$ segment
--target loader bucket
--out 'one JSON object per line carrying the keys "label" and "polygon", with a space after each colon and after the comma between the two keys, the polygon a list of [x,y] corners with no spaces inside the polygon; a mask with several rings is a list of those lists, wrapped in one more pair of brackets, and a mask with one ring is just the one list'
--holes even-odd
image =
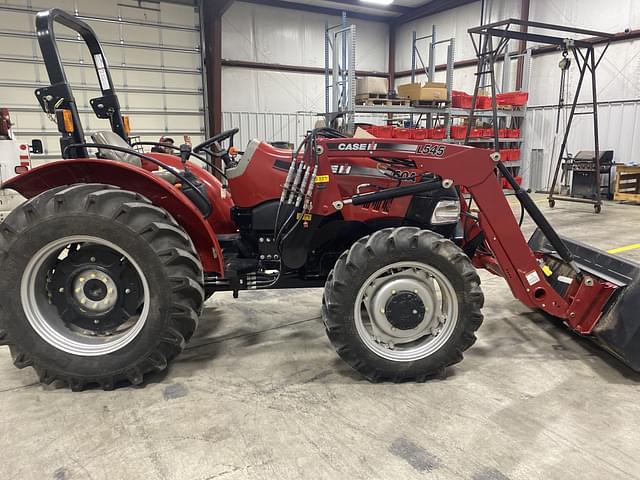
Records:
{"label": "loader bucket", "polygon": [[[640,372],[640,265],[570,239],[561,237],[575,258],[577,264],[583,271],[603,280],[607,281],[619,287],[605,307],[601,316],[590,333],[596,342],[635,371]],[[529,241],[529,245],[534,251],[543,252],[551,257],[555,257],[552,248],[542,233],[538,228]]]}

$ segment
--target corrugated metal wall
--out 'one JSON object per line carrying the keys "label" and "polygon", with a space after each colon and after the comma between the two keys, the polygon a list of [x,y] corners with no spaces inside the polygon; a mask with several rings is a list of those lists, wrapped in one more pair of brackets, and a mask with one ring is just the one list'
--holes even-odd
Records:
{"label": "corrugated metal wall", "polygon": [[223,112],[223,129],[240,128],[238,135],[234,140],[237,147],[242,149],[250,140],[255,138],[266,141],[285,141],[297,145],[308,130],[312,129],[318,117],[309,113],[267,113],[245,112]]}
{"label": "corrugated metal wall", "polygon": [[[281,113],[268,112],[260,113],[244,111],[246,112],[223,112],[223,129],[239,128],[240,130],[234,141],[237,148],[242,148],[252,139],[257,139],[269,142],[274,141],[285,141],[297,145],[301,142],[306,132],[314,128],[317,121],[325,118],[316,114],[307,112]],[[358,115],[357,121],[363,123],[383,124],[387,116],[383,115]]]}
{"label": "corrugated metal wall", "polygon": [[[223,58],[227,59],[309,67],[324,67],[324,32],[326,19],[332,26],[341,23],[338,17],[253,4],[236,1],[223,16]],[[223,67],[223,111],[265,112],[324,112],[324,75],[256,70],[233,67]],[[357,20],[348,21],[357,27],[357,69],[384,72],[388,72],[388,28],[386,24]]]}
{"label": "corrugated metal wall", "polygon": [[[0,105],[11,110],[17,136],[26,140],[35,137],[43,139],[47,154],[44,158],[59,156],[57,127],[43,114],[32,91],[48,81],[35,36],[34,19],[37,11],[55,7],[74,13],[94,28],[104,48],[124,113],[131,115],[132,134],[141,136],[147,140],[157,140],[163,133],[178,137],[189,133],[195,142],[203,138],[204,124],[199,22],[198,10],[192,6],[160,2],[130,1],[115,2],[96,0],[0,0]],[[99,95],[98,84],[87,49],[72,31],[61,26],[56,30],[61,55],[66,66],[67,75],[73,87],[83,123],[87,132],[108,128],[108,122],[95,118],[89,105],[89,99]]]}
{"label": "corrugated metal wall", "polygon": [[[635,100],[604,102],[600,103],[598,111],[599,115],[600,150],[614,150],[614,161],[619,163],[640,162],[640,99]],[[557,138],[555,134],[556,127],[557,107],[529,107],[526,122],[527,140],[525,144],[526,153],[523,164],[522,173],[527,185],[530,179],[532,166],[531,161],[533,157],[532,150],[542,150],[542,169],[543,187],[547,187],[550,182],[549,175],[555,164],[562,140],[562,116],[560,134]],[[594,150],[592,115],[577,115],[568,142],[568,152],[573,154],[581,150]],[[590,110],[590,106],[582,105],[577,108],[577,113]]]}

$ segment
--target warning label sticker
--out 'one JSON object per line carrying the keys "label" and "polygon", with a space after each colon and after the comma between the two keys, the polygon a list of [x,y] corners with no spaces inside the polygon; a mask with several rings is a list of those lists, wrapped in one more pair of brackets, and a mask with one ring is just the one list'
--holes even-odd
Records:
{"label": "warning label sticker", "polygon": [[108,76],[104,59],[101,54],[94,54],[94,62],[98,76],[100,84],[102,90],[109,90],[110,88]]}
{"label": "warning label sticker", "polygon": [[539,282],[540,282],[540,278],[537,272],[535,270],[526,274],[526,279],[530,286],[531,286]]}

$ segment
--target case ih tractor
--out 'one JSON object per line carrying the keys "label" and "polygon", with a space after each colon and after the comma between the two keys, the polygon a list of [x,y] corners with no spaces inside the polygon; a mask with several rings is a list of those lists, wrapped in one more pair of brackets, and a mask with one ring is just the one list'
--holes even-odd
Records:
{"label": "case ih tractor", "polygon": [[[528,306],[562,319],[575,332],[592,337],[633,368],[640,370],[637,285],[639,269],[631,263],[559,237],[500,161],[497,153],[465,146],[406,140],[349,138],[332,129],[313,129],[293,153],[252,139],[242,153],[231,147],[237,129],[220,133],[199,145],[175,147],[177,155],[139,152],[132,147],[101,47],[90,26],[59,10],[48,10],[36,16],[37,35],[51,84],[34,92],[44,111],[57,117],[63,159],[38,167],[3,184],[29,198],[0,225],[0,341],[9,346],[16,367],[33,366],[44,384],[60,379],[75,390],[95,385],[110,389],[125,383],[140,384],[147,373],[164,370],[194,333],[204,300],[214,292],[324,286],[322,317],[331,343],[345,361],[369,380],[422,381],[460,361],[482,322],[483,297],[476,268],[485,268],[505,278],[515,296]],[[109,121],[111,130],[93,133],[88,143],[55,43],[55,21],[75,30],[87,42],[103,94],[90,102],[96,115]],[[527,244],[499,185],[496,170],[510,182],[520,203],[540,228]],[[471,212],[470,199],[478,204],[478,214]]]}

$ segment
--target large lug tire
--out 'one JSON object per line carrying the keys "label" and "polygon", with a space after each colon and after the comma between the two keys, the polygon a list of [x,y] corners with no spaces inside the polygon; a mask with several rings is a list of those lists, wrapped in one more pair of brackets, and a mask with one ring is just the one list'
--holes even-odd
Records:
{"label": "large lug tire", "polygon": [[462,361],[463,353],[477,340],[474,333],[482,323],[483,296],[478,275],[467,256],[452,242],[433,232],[410,227],[384,229],[361,239],[340,256],[326,283],[322,311],[327,335],[340,357],[370,381],[423,381],[443,374],[446,367]]}
{"label": "large lug tire", "polygon": [[190,238],[167,212],[153,205],[141,195],[102,184],[79,184],[50,190],[30,200],[12,212],[0,227],[0,343],[9,346],[15,365],[19,368],[33,366],[43,384],[60,380],[76,391],[95,385],[109,390],[126,384],[142,384],[145,374],[164,370],[170,360],[180,353],[196,328],[203,301],[203,271]]}

